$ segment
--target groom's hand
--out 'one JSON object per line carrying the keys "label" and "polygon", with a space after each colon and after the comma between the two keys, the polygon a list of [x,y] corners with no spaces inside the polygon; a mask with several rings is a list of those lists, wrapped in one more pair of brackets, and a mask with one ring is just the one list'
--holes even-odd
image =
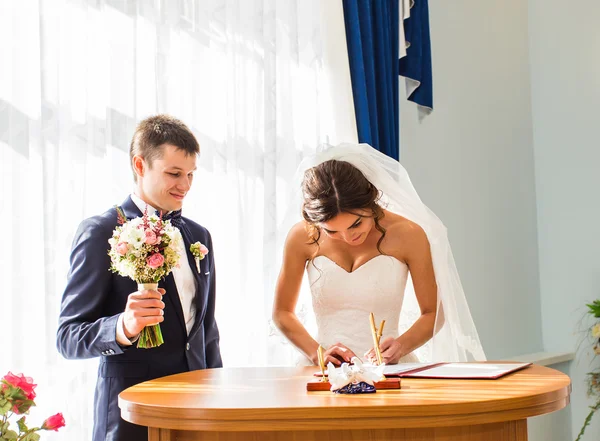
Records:
{"label": "groom's hand", "polygon": [[344,345],[340,343],[336,343],[327,349],[324,353],[324,362],[326,366],[330,362],[339,367],[343,362],[350,362],[352,358],[356,356],[353,351]]}
{"label": "groom's hand", "polygon": [[161,300],[166,291],[162,287],[157,290],[151,290],[137,291],[129,295],[123,318],[123,326],[125,334],[129,339],[136,337],[141,332],[144,327],[158,324],[164,320],[163,311],[165,305]]}

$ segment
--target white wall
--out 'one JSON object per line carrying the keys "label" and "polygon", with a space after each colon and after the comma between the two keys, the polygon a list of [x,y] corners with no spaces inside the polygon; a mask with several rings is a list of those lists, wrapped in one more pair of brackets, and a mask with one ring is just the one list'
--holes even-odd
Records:
{"label": "white wall", "polygon": [[[577,272],[584,278],[568,288],[570,272],[565,267],[579,265],[576,248],[567,232],[580,226],[567,225],[571,218],[562,214],[566,195],[558,182],[550,182],[558,175],[553,167],[568,162],[570,176],[587,181],[587,194],[569,201],[569,210],[578,211],[577,219],[583,221],[580,203],[594,200],[593,190],[600,187],[592,177],[593,166],[600,163],[589,148],[593,136],[589,132],[578,134],[583,154],[568,158],[573,150],[567,151],[573,140],[554,110],[558,106],[573,111],[572,121],[593,117],[590,101],[586,112],[576,112],[582,102],[560,100],[558,74],[546,78],[547,70],[571,71],[557,57],[555,40],[560,40],[561,51],[567,51],[575,36],[565,39],[565,23],[560,23],[558,14],[552,29],[536,29],[544,15],[533,8],[533,20],[528,19],[528,3],[517,0],[498,2],[465,0],[458,2],[430,2],[434,79],[434,113],[419,124],[413,104],[401,100],[401,158],[422,198],[446,224],[467,298],[485,350],[490,360],[539,351],[572,351],[574,347],[572,310],[583,303],[584,295],[576,294],[569,303],[561,300],[568,293],[586,291],[589,300],[595,282],[600,280],[589,267],[600,265],[586,255],[588,268]],[[574,387],[573,403],[575,423],[571,421],[572,408],[529,420],[530,441],[569,441],[582,418],[582,376],[571,371],[569,362],[554,367],[573,375]],[[540,135],[540,117],[552,131]],[[532,58],[529,52],[530,22],[536,23],[532,28]],[[545,0],[531,0],[540,9],[547,9]],[[556,147],[539,152],[546,139]],[[591,226],[592,219],[600,221],[600,211],[583,223]],[[566,9],[553,0],[559,13]],[[581,184],[568,184],[572,192]],[[542,49],[548,58],[540,61]],[[590,170],[578,177],[584,167]],[[594,32],[591,22],[586,31]]]}
{"label": "white wall", "polygon": [[[557,0],[529,0],[529,25],[535,166],[537,196],[539,259],[543,339],[545,348],[552,351],[575,351],[584,336],[576,332],[585,310],[584,303],[600,297],[600,114],[600,32],[598,22],[600,7],[598,0],[580,0],[567,4]],[[585,373],[592,367],[590,345],[583,343],[579,349],[575,362],[571,363],[567,371],[573,382],[571,439],[575,438],[592,402],[585,397]],[[600,415],[596,415],[583,440],[600,440]]]}
{"label": "white wall", "polygon": [[[536,223],[536,212],[528,53],[527,38],[527,5],[518,0],[495,2],[472,0],[456,2],[430,2],[430,12],[434,78],[434,112],[419,125],[413,103],[401,100],[401,158],[422,198],[446,224],[466,295],[485,350],[489,358],[495,359],[542,350]],[[511,23],[511,32],[506,31],[506,23]]]}

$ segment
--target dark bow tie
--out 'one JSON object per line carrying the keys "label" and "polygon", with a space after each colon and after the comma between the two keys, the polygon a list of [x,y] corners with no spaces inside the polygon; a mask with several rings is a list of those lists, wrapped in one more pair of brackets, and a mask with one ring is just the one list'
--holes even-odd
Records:
{"label": "dark bow tie", "polygon": [[163,220],[170,220],[172,225],[180,229],[181,229],[182,222],[182,218],[181,215],[182,211],[181,209],[176,211],[172,211],[163,216]]}

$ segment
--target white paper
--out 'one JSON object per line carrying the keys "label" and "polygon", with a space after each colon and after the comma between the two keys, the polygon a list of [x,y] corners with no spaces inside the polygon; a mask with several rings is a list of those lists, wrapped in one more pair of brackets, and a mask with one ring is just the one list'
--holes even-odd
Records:
{"label": "white paper", "polygon": [[[402,363],[398,364],[392,365],[387,365],[384,367],[383,374],[387,376],[397,376],[405,372],[411,371],[417,369],[421,369],[430,366],[436,365],[438,363]],[[378,367],[375,365],[364,363],[363,366],[366,367]],[[316,375],[321,376],[320,370]],[[324,374],[328,375],[327,369]]]}
{"label": "white paper", "polygon": [[521,369],[530,365],[532,363],[447,363],[418,372],[407,374],[407,377],[413,378],[422,377],[449,378],[467,378],[465,379],[479,378],[483,379],[488,378],[493,378],[501,376],[513,371]]}

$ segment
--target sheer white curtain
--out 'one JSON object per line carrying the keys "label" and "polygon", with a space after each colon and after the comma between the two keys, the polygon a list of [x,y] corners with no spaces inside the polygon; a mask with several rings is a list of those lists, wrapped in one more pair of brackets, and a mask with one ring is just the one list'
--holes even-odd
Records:
{"label": "sheer white curtain", "polygon": [[269,323],[276,269],[275,258],[281,245],[274,235],[297,163],[321,142],[356,141],[356,136],[340,0],[213,0],[209,1],[25,0],[0,3],[0,212],[2,287],[0,291],[0,376],[9,370],[32,376],[38,384],[38,408],[31,411],[30,421],[41,421],[55,411],[64,412],[68,426],[57,434],[45,434],[46,439],[84,440],[90,438],[93,388],[98,360],[64,361],[55,350],[55,335],[60,298],[65,283],[72,237],[79,222],[123,200],[133,188],[128,161],[128,144],[137,121],[158,111],[173,114],[188,124],[199,139],[202,151],[196,180],[185,206],[185,213],[211,229],[217,263],[217,316],[221,330],[223,359],[227,366],[291,363],[291,352],[272,331]]}

